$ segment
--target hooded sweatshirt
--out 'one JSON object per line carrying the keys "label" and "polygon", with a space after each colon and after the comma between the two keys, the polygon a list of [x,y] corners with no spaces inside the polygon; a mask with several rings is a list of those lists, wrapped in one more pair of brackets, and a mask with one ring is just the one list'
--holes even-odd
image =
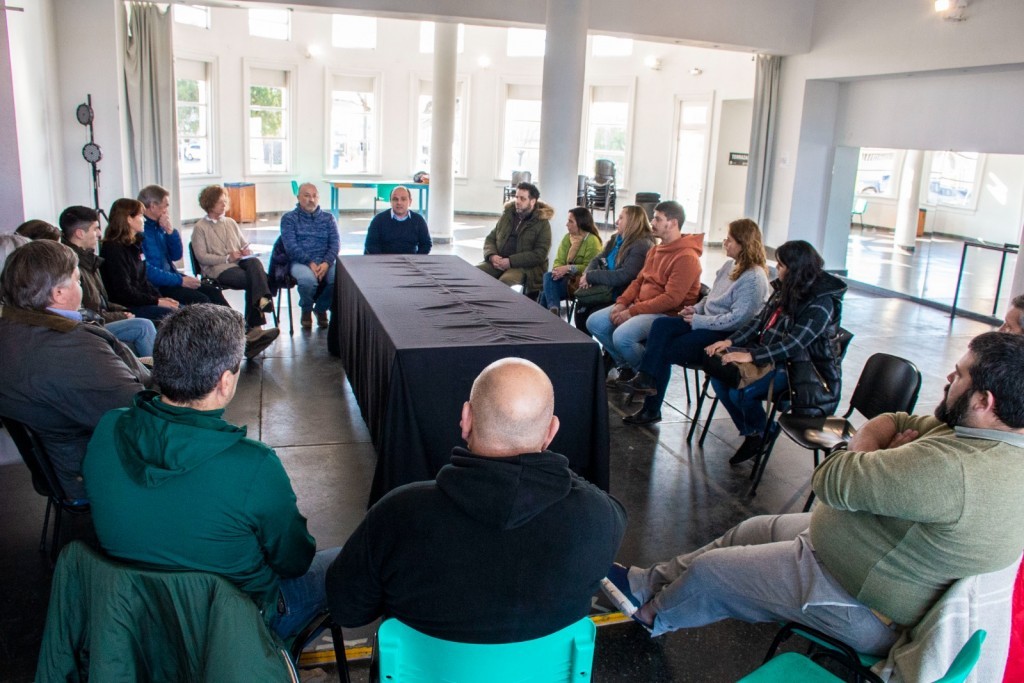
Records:
{"label": "hooded sweatshirt", "polygon": [[669,244],[659,244],[651,248],[647,253],[644,266],[636,278],[615,302],[626,306],[632,315],[651,314],[676,314],[684,307],[698,302],[702,269],[700,261],[703,245],[703,234],[684,234]]}
{"label": "hooded sweatshirt", "polygon": [[435,481],[414,483],[392,490],[371,508],[327,573],[328,602],[334,619],[344,627],[362,626],[381,616],[393,617],[428,635],[457,642],[506,643],[542,637],[569,625],[589,614],[590,603],[617,552],[625,527],[625,513],[618,501],[570,471],[566,457],[549,451],[501,458],[482,457],[456,447],[450,463],[441,469]]}
{"label": "hooded sweatshirt", "polygon": [[113,557],[160,568],[196,570],[223,575],[266,608],[276,604],[279,579],[300,576],[308,570],[315,551],[315,541],[306,530],[306,520],[298,511],[290,481],[275,453],[262,443],[246,438],[246,428],[233,426],[222,419],[223,410],[201,411],[169,405],[154,392],[141,392],[129,408],[109,411],[97,426],[82,465],[96,530],[102,548]]}

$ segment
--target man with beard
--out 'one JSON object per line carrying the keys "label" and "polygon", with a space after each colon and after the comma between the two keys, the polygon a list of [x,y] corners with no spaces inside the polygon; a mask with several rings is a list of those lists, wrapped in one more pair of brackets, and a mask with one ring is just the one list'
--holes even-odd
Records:
{"label": "man with beard", "polygon": [[812,513],[756,517],[745,521],[705,547],[644,569],[614,565],[603,585],[610,597],[655,635],[729,618],[755,622],[794,620],[842,639],[858,651],[882,656],[893,644],[902,629],[914,626],[955,580],[1004,568],[1016,560],[1024,543],[1024,527],[1014,522],[1024,514],[1024,400],[1024,337],[994,331],[976,337],[949,376],[944,398],[932,417],[888,413],[868,421],[847,444],[840,444],[814,472],[813,489],[820,502]]}

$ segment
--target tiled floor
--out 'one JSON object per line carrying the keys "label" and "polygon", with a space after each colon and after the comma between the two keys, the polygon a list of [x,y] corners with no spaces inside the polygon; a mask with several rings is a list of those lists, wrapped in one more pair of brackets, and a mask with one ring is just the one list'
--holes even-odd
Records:
{"label": "tiled floor", "polygon": [[[730,467],[726,461],[740,441],[722,410],[717,414],[704,448],[685,443],[691,409],[678,376],[671,386],[663,422],[649,428],[628,427],[618,418],[633,407],[622,405],[622,397],[611,396],[611,490],[627,507],[630,525],[618,558],[625,563],[646,564],[704,543],[750,515],[799,510],[807,493],[811,456],[781,437],[756,498],[747,497],[749,466]],[[249,426],[250,434],[276,448],[292,479],[300,507],[321,547],[342,544],[362,517],[376,456],[340,362],[326,353],[326,331],[297,331],[293,338],[285,332],[260,360],[245,364],[237,396],[227,411],[228,420]],[[600,681],[731,681],[757,667],[776,627],[728,621],[652,639],[631,622],[599,629],[594,679]],[[26,467],[18,463],[0,467],[0,498],[4,501],[0,547],[0,681],[31,681],[48,599],[50,570],[37,548],[44,503],[32,490]],[[989,329],[987,325],[959,318],[952,322],[943,313],[896,298],[883,298],[850,293],[845,301],[844,325],[856,334],[844,365],[848,397],[868,356],[880,350],[913,359],[925,375],[918,412],[931,411],[941,394],[945,376],[972,336]],[[494,218],[462,217],[454,243],[436,249],[476,261],[481,240]],[[359,254],[367,217],[343,218],[343,251]],[[277,234],[276,223],[266,223],[248,235],[268,249]],[[70,524],[72,535],[89,538],[88,518],[78,518]],[[712,272],[723,257],[717,249],[705,254],[705,271]],[[354,680],[366,680],[365,666],[355,665]]]}

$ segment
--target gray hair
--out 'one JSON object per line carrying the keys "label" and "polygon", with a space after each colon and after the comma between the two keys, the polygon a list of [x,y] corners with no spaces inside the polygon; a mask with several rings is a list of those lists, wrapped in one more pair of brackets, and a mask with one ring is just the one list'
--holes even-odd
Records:
{"label": "gray hair", "polygon": [[16,308],[35,310],[45,310],[52,302],[52,293],[55,288],[66,283],[71,279],[78,264],[78,258],[74,251],[61,243],[50,240],[35,240],[14,249],[6,259],[0,279],[0,299],[6,304]]}
{"label": "gray hair", "polygon": [[0,237],[0,277],[7,259],[13,251],[19,247],[29,243],[31,240],[24,236],[17,234],[2,234]]}
{"label": "gray hair", "polygon": [[237,372],[243,356],[245,341],[245,328],[243,316],[229,307],[211,304],[196,304],[182,307],[163,320],[156,337],[153,354],[154,364],[153,378],[165,396],[176,403],[193,403],[209,395],[214,389],[225,371]]}
{"label": "gray hair", "polygon": [[142,188],[138,194],[137,199],[147,208],[154,204],[159,204],[171,193],[160,185],[149,185]]}

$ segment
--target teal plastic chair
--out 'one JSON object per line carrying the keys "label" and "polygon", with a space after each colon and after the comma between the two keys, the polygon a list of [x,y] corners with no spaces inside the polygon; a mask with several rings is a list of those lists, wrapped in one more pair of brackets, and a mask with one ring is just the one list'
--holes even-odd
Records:
{"label": "teal plastic chair", "polygon": [[299,181],[295,180],[292,180],[291,183],[293,194],[293,195],[297,197],[299,193],[299,189],[300,185]]}
{"label": "teal plastic chair", "polygon": [[[809,683],[832,683],[844,681],[825,669],[809,656],[791,651],[771,658],[760,667],[741,679],[738,683],[780,683],[794,681]],[[963,683],[977,664],[987,632],[980,629],[975,631],[956,656],[944,675],[933,683]],[[861,655],[857,664],[850,663],[845,655],[833,659],[841,662],[853,675],[855,680],[876,681],[880,679],[867,669],[877,658]],[[830,650],[834,647],[831,639],[822,640],[800,627],[791,630]],[[778,646],[774,643],[769,652],[769,658]],[[850,648],[844,645],[842,649],[844,653]],[[787,624],[784,630],[792,626]]]}
{"label": "teal plastic chair", "polygon": [[379,660],[379,678],[373,679],[390,683],[480,683],[555,683],[573,681],[586,682],[591,680],[596,627],[588,617],[583,619],[553,634],[537,639],[506,644],[470,644],[447,641],[428,636],[394,619],[384,621],[377,632],[377,649]]}
{"label": "teal plastic chair", "polygon": [[856,198],[851,213],[851,223],[854,216],[859,220],[862,233],[865,226],[863,219],[863,216],[867,208],[867,200],[862,198]]}

